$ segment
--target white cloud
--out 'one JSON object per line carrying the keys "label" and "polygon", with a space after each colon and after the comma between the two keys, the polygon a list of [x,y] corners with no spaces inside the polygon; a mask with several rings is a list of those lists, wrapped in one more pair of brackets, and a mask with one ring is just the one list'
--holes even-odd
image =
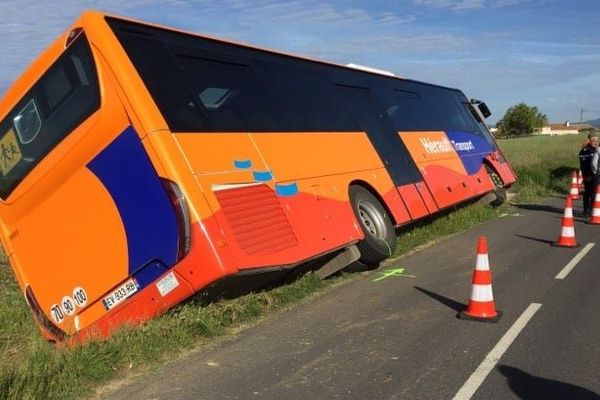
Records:
{"label": "white cloud", "polygon": [[[373,13],[363,8],[350,8],[346,9],[338,7],[331,3],[314,0],[294,1],[280,1],[263,2],[256,5],[237,0],[233,4],[224,3],[230,7],[234,7],[239,10],[243,9],[244,14],[240,17],[246,22],[252,22],[256,23],[268,21],[269,24],[292,21],[296,25],[310,25],[318,23],[324,23],[336,25],[346,25],[356,23],[366,23],[371,25],[390,24],[403,24],[415,21],[415,15],[402,15],[389,11],[378,13]],[[211,13],[210,7],[206,12]]]}
{"label": "white cloud", "polygon": [[441,8],[447,8],[453,11],[459,11],[477,9],[484,8],[484,0],[415,0],[415,4],[420,5],[427,6],[431,6]]}
{"label": "white cloud", "polygon": [[540,5],[547,3],[548,0],[415,0],[414,3],[420,6],[427,6],[448,9],[452,11],[464,11],[480,9],[488,7],[499,8],[517,6],[524,4],[536,3]]}
{"label": "white cloud", "polygon": [[[364,7],[345,8],[329,1],[311,0],[223,0],[219,2],[207,0],[61,0],[59,5],[41,0],[0,0],[0,38],[0,52],[5,55],[0,65],[0,71],[5,78],[12,81],[59,35],[86,9],[97,9],[115,14],[128,16],[198,32],[204,32],[236,40],[294,52],[309,50],[315,47],[326,48],[330,36],[345,36],[344,42],[353,40],[354,36],[367,37],[380,34],[379,29],[393,29],[415,21],[416,17],[412,14],[401,14],[393,10],[372,11]],[[362,34],[358,35],[357,28],[367,30]],[[361,51],[366,49],[360,44],[355,48]],[[345,51],[351,51],[351,45]]]}
{"label": "white cloud", "polygon": [[452,9],[456,11],[465,10],[479,9],[484,8],[484,1],[482,0],[463,0],[455,5]]}
{"label": "white cloud", "polygon": [[592,73],[599,63],[598,30],[588,23],[583,30],[578,23],[588,10],[571,15],[556,15],[564,24],[554,25],[533,20],[526,25],[515,25],[505,18],[501,23],[492,16],[509,13],[489,12],[484,21],[464,17],[469,13],[496,8],[515,9],[519,7],[543,4],[549,0],[405,0],[400,8],[396,2],[375,1],[370,3],[353,1],[351,7],[339,0],[61,0],[58,4],[39,0],[0,0],[0,54],[0,95],[37,55],[74,21],[84,9],[98,9],[196,32],[201,32],[242,42],[342,63],[353,62],[396,72],[402,76],[464,89],[466,94],[487,99],[498,115],[516,99],[531,100],[554,119],[569,119],[551,98],[562,98],[571,103],[579,101],[595,102],[587,107],[600,109],[597,98],[600,78]]}

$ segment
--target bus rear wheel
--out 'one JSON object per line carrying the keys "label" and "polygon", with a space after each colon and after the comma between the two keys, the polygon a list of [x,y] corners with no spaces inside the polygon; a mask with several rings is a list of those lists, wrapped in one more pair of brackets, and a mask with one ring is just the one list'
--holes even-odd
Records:
{"label": "bus rear wheel", "polygon": [[349,188],[350,199],[353,210],[364,234],[364,239],[359,242],[357,246],[361,253],[360,261],[368,266],[375,267],[382,261],[393,254],[396,247],[396,237],[392,222],[390,217],[385,209],[375,196],[363,187],[354,185]]}

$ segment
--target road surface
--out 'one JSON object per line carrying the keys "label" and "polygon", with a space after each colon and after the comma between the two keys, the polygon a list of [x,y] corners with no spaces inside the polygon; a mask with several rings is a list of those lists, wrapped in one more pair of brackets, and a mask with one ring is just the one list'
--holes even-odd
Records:
{"label": "road surface", "polygon": [[[584,218],[576,212],[576,239],[582,245],[576,249],[552,247],[560,232],[563,200],[555,197],[542,205],[522,205],[510,214],[350,280],[308,301],[273,316],[213,348],[204,349],[138,377],[103,397],[112,400],[161,399],[243,399],[382,399],[600,399],[600,244],[600,225],[587,225]],[[488,237],[495,304],[504,313],[497,324],[458,320],[455,314],[466,306],[470,293],[477,238],[481,235]],[[563,270],[564,279],[555,278]]]}

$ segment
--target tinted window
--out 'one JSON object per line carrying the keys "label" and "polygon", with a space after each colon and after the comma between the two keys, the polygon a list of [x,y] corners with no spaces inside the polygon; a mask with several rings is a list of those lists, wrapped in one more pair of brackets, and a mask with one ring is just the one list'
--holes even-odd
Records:
{"label": "tinted window", "polygon": [[246,131],[250,132],[281,131],[354,131],[359,129],[324,73],[325,69],[315,63],[284,57],[233,45],[150,27],[107,18],[109,24],[117,36],[141,77],[172,131]]}
{"label": "tinted window", "polygon": [[33,168],[66,136],[79,125],[99,107],[100,101],[97,76],[90,48],[83,32],[48,70],[0,124],[0,195],[4,200]]}
{"label": "tinted window", "polygon": [[177,56],[177,63],[196,98],[201,102],[204,109],[215,130],[225,132],[243,131],[248,132],[273,131],[285,131],[286,127],[282,120],[281,113],[267,90],[260,80],[255,76],[251,66],[238,62],[232,62],[228,60],[219,60],[208,58],[209,54],[191,48],[183,49],[179,47],[176,52]]}
{"label": "tinted window", "polygon": [[390,125],[390,121],[380,107],[374,100],[370,90],[363,88],[351,87],[343,85],[336,85],[337,89],[344,101],[346,103],[363,130],[367,133],[371,141],[387,167],[396,185],[401,185],[410,182],[420,180],[420,174],[417,169],[404,144],[400,139],[394,128]]}
{"label": "tinted window", "polygon": [[271,92],[291,123],[288,130],[293,131],[355,131],[360,129],[353,118],[335,91],[333,86],[319,70],[307,68],[299,62],[292,64],[273,61],[258,61],[257,66],[263,75]]}
{"label": "tinted window", "polygon": [[125,31],[117,30],[116,33],[124,48],[144,82],[166,121],[172,131],[206,131],[211,129],[207,119],[198,101],[194,100],[194,95],[179,73],[170,53],[162,43],[152,38]]}
{"label": "tinted window", "polygon": [[464,97],[459,91],[406,80],[394,79],[275,54],[165,30],[107,18],[109,23],[121,41],[170,127],[173,131],[361,131],[360,125],[331,83],[343,81],[347,84],[369,88],[373,91],[374,100],[388,116],[394,131],[420,131],[431,130],[482,133],[481,127],[473,119],[464,103]]}
{"label": "tinted window", "polygon": [[481,134],[480,128],[471,116],[467,105],[463,103],[464,99],[460,92],[453,90],[424,85],[419,85],[407,82],[406,89],[395,89],[387,88],[378,90],[378,96],[387,114],[398,131],[461,131]]}

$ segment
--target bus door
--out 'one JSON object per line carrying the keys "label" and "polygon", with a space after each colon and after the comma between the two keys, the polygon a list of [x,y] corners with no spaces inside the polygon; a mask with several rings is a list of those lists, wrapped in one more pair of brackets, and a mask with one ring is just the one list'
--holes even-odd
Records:
{"label": "bus door", "polygon": [[421,191],[428,189],[422,184],[423,179],[417,167],[402,141],[398,138],[397,134],[376,102],[368,88],[336,84],[338,90],[350,110],[366,133],[379,154],[402,198],[412,219],[417,219],[437,210],[432,201],[425,201]]}

